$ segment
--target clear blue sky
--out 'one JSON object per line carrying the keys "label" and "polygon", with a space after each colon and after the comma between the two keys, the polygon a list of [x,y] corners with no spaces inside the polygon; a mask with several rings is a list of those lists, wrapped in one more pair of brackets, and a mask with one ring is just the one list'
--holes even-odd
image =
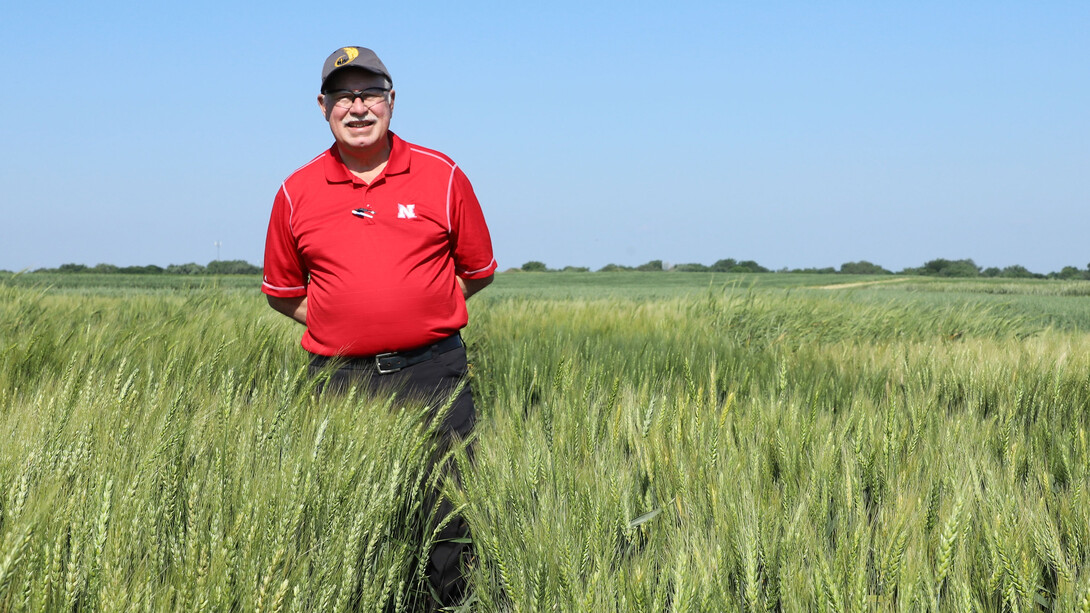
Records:
{"label": "clear blue sky", "polygon": [[1090,2],[560,2],[293,3],[198,2],[10,2],[0,14],[0,151],[0,269],[54,267],[66,262],[123,265],[207,262],[218,257],[260,263],[270,203],[282,179],[333,142],[315,103],[322,61],[338,46],[373,47],[391,70],[398,93],[393,129],[408,140],[446,152],[467,172],[485,209],[501,269],[540,259],[550,266],[698,262],[708,264],[725,257],[755,260],[770,268],[826,267],[865,259],[897,271],[936,258],[972,258],[981,266],[1023,265],[1038,273],[1090,262]]}

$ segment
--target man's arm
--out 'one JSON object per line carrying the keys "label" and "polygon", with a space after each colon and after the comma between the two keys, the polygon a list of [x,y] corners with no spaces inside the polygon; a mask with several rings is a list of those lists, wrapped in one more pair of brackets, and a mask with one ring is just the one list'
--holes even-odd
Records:
{"label": "man's arm", "polygon": [[459,286],[466,300],[490,284],[494,278],[494,274],[483,278],[475,279],[465,279],[461,277],[456,277]]}
{"label": "man's arm", "polygon": [[301,324],[306,325],[307,296],[284,298],[267,295],[267,301],[272,308],[290,318]]}

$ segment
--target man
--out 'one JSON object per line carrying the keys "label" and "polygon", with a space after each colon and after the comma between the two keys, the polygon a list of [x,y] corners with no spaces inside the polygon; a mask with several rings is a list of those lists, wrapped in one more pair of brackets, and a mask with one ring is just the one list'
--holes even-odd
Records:
{"label": "man", "polygon": [[[311,355],[311,374],[335,365],[328,386],[365,385],[375,392],[399,388],[435,400],[448,398],[466,374],[466,354],[458,331],[467,324],[466,300],[491,282],[496,266],[484,217],[468,179],[451,159],[438,152],[407,143],[389,130],[396,97],[389,72],[373,51],[362,47],[343,47],[325,61],[318,104],[335,140],[334,145],[287,178],[275,197],[265,247],[263,290],[271,307],[307,327],[300,343]],[[458,562],[465,546],[449,539],[467,535],[463,521],[456,519],[430,556],[428,575],[442,605],[456,604],[465,586]],[[440,427],[445,442],[470,434],[476,414],[468,385],[460,393]]]}

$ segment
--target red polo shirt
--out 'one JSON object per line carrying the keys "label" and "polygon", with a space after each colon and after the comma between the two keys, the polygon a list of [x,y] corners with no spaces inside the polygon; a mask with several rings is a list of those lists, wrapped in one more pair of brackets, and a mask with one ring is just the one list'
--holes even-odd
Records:
{"label": "red polo shirt", "polygon": [[482,278],[491,275],[497,267],[482,211],[468,179],[451,159],[438,152],[407,143],[391,132],[392,148],[386,168],[369,186],[347,170],[334,146],[286,178],[275,198],[265,246],[263,293],[278,297],[307,297],[307,327],[300,344],[308,351],[322,355],[364,356],[425,346],[458,332],[467,322],[467,309],[455,277]]}

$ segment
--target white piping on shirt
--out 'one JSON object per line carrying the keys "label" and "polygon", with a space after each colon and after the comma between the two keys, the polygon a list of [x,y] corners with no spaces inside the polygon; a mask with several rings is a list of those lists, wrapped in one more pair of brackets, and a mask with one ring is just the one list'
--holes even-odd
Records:
{"label": "white piping on shirt", "polygon": [[426,155],[433,157],[450,166],[451,170],[450,176],[448,180],[448,186],[446,198],[446,213],[448,234],[452,232],[452,227],[450,215],[452,188],[454,172],[458,167],[456,163],[453,163],[434,153],[410,147],[410,151]]}
{"label": "white piping on shirt", "polygon": [[283,291],[288,291],[302,289],[306,289],[306,286],[288,287],[282,287],[271,285],[267,281],[263,281],[263,286],[267,287],[274,290]]}
{"label": "white piping on shirt", "polygon": [[[294,229],[292,225],[294,213],[294,205],[291,197],[286,187],[286,182],[294,175],[321,159],[329,151],[325,151],[291,173],[287,179],[281,184],[281,191],[283,192],[289,207],[289,215],[288,226],[291,233],[294,237]],[[306,289],[306,286],[282,287],[272,285],[263,279],[263,286],[278,291],[292,291],[302,289]]]}
{"label": "white piping on shirt", "polygon": [[483,268],[477,270],[469,271],[464,271],[460,274],[465,275],[471,275],[479,273],[484,271],[492,267],[495,263],[495,259],[493,258],[488,265]]}
{"label": "white piping on shirt", "polygon": [[457,167],[457,165],[453,165],[448,183],[446,202],[446,211],[448,234],[452,232],[452,226],[450,216],[452,189],[454,171]]}
{"label": "white piping on shirt", "polygon": [[294,236],[293,222],[294,208],[293,203],[291,197],[286,188],[286,182],[282,184],[281,189],[283,192],[288,204],[289,208],[289,218],[288,222],[289,230]]}
{"label": "white piping on shirt", "polygon": [[[292,226],[294,211],[294,206],[291,197],[286,188],[286,181],[299,172],[321,159],[330,152],[327,150],[317,156],[307,163],[293,171],[286,180],[282,183],[281,188],[288,202],[289,208],[289,228],[294,236],[294,229]],[[298,289],[296,288],[286,288],[289,289]]]}

